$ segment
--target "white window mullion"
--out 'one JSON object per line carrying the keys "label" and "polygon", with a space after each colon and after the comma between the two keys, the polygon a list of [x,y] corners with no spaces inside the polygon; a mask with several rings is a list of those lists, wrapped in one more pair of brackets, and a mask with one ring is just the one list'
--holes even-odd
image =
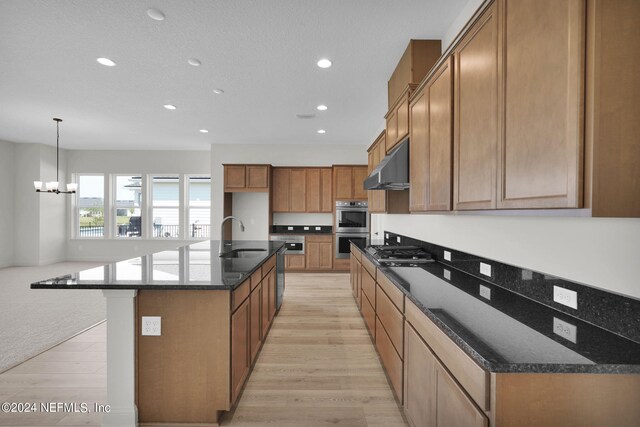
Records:
{"label": "white window mullion", "polygon": [[142,239],[148,239],[152,238],[153,234],[153,221],[151,209],[150,210],[151,202],[150,179],[148,174],[141,174],[141,187],[142,193],[141,208],[142,224],[143,224],[141,232],[142,232]]}
{"label": "white window mullion", "polygon": [[185,174],[179,174],[179,223],[181,224],[179,234],[179,239],[185,240],[188,239],[189,233],[188,215],[186,211],[188,203],[187,179]]}
{"label": "white window mullion", "polygon": [[104,184],[104,230],[103,234],[105,239],[109,239],[113,238],[113,233],[112,228],[114,227],[112,209],[113,211],[114,198],[112,194],[113,188],[112,181],[113,177],[110,175],[105,173],[103,176]]}

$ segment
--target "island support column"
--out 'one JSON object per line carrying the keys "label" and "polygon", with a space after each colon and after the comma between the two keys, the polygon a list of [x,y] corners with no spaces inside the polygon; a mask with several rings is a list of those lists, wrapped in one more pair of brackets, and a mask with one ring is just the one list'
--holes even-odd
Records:
{"label": "island support column", "polygon": [[110,407],[109,411],[104,414],[102,421],[102,426],[114,426],[123,427],[136,426],[138,419],[137,409],[135,403],[135,302],[136,290],[103,290],[107,305],[107,403]]}

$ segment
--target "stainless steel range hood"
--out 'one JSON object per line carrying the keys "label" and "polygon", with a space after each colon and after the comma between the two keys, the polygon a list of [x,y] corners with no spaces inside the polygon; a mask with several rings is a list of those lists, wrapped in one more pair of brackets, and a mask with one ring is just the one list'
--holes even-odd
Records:
{"label": "stainless steel range hood", "polygon": [[409,140],[408,137],[397,145],[378,165],[364,182],[364,189],[369,190],[404,190],[409,188]]}

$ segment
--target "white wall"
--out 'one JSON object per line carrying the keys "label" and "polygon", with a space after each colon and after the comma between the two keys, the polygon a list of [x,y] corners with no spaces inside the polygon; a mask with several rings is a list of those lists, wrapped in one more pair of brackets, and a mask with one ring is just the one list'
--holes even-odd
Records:
{"label": "white wall", "polygon": [[[44,197],[61,197],[51,194],[36,194],[33,185],[34,180],[52,180],[56,177],[43,177],[40,173],[40,164],[41,146],[37,144],[14,144],[14,197],[13,202],[14,218],[13,227],[14,249],[14,266],[40,265],[40,200]],[[50,223],[48,227],[60,226],[60,224]]]}
{"label": "white wall", "polygon": [[[210,155],[208,151],[157,151],[77,150],[69,150],[67,154],[67,170],[69,174],[76,173],[107,173],[138,174],[203,174],[207,175],[211,172],[210,161]],[[67,259],[71,261],[113,261],[142,255],[191,243],[193,241],[177,240],[128,240],[96,239],[68,239],[67,248]]]}
{"label": "white wall", "polygon": [[[259,193],[235,193],[233,196],[233,204],[232,215],[241,219],[245,227],[245,231],[240,233],[237,221],[233,221],[233,240],[268,240],[269,226],[269,212],[268,208],[269,198],[269,193],[265,192]],[[219,223],[214,227],[213,236],[216,236],[219,231]]]}
{"label": "white wall", "polygon": [[442,38],[442,52],[446,51],[454,39],[485,0],[468,0],[468,1],[458,16],[451,25],[445,34]]}
{"label": "white wall", "polygon": [[[276,166],[330,166],[334,164],[367,164],[366,145],[285,145],[281,144],[255,145],[215,144],[211,146],[212,208],[212,239],[219,239],[219,224],[223,217],[223,163],[246,163],[269,164]],[[243,209],[261,212],[268,211],[268,199],[251,198],[252,203],[243,205]],[[239,237],[239,233],[234,233],[234,238]]]}
{"label": "white wall", "polygon": [[7,142],[0,141],[0,226],[0,268],[11,266],[13,263],[14,239],[13,235],[14,209],[14,187],[15,183],[14,178],[15,170],[14,166],[15,148],[15,144]]}
{"label": "white wall", "polygon": [[[38,265],[64,261],[66,257],[66,247],[68,235],[68,229],[67,212],[71,202],[71,195],[63,194],[36,194],[32,186],[31,191],[34,196],[38,197],[39,207],[39,250]],[[56,179],[56,151],[55,147],[44,145],[39,145],[40,153],[40,179],[44,181]],[[60,150],[60,160],[59,185],[61,190],[66,190],[67,179],[66,168],[66,150]]]}

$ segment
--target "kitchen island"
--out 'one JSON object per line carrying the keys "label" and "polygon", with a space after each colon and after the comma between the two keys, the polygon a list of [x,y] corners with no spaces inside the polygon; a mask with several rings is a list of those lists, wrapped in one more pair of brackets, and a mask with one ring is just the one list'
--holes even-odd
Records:
{"label": "kitchen island", "polygon": [[107,391],[110,410],[103,418],[103,425],[134,426],[139,423],[216,425],[222,413],[231,409],[237,400],[281,302],[285,283],[281,260],[284,247],[280,242],[258,241],[225,241],[223,257],[218,256],[219,241],[205,241],[31,284],[33,289],[102,289],[107,301]]}

